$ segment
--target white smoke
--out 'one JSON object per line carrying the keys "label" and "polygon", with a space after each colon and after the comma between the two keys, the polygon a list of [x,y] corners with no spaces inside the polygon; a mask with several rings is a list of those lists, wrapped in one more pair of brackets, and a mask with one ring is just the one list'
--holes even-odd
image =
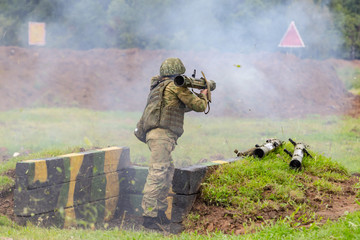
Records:
{"label": "white smoke", "polygon": [[[113,47],[117,45],[121,48],[126,46],[155,49],[194,50],[217,50],[230,52],[247,53],[262,51],[279,51],[278,45],[291,21],[294,21],[305,43],[308,56],[315,57],[320,57],[327,51],[338,48],[342,42],[342,36],[334,29],[334,16],[329,10],[326,2],[309,0],[281,1],[276,5],[269,1],[201,0],[196,1],[184,0],[151,1],[141,0],[111,0],[104,1],[84,0],[59,2],[51,18],[45,21],[47,25],[47,46],[52,47],[84,49]],[[43,17],[37,11],[29,16],[29,21],[42,21]],[[25,46],[27,33],[24,22],[22,29],[23,43]]]}
{"label": "white smoke", "polygon": [[[325,3],[317,4],[312,0],[281,1],[277,6],[267,1],[199,0],[195,1],[186,0],[172,1],[118,0],[106,1],[81,0],[77,1],[68,1],[63,5],[59,5],[59,19],[47,22],[47,46],[52,47],[85,49],[94,48],[105,48],[116,43],[127,47],[129,43],[140,44],[144,43],[146,47],[172,50],[168,53],[163,52],[151,61],[137,53],[125,54],[125,64],[142,65],[136,72],[130,68],[125,74],[116,70],[116,59],[108,57],[110,62],[105,67],[115,74],[107,77],[115,80],[119,74],[130,76],[130,80],[144,79],[144,84],[140,84],[133,92],[139,92],[146,95],[148,81],[152,75],[158,74],[160,64],[167,57],[181,57],[188,70],[186,74],[190,75],[195,67],[198,71],[198,78],[202,69],[210,79],[216,80],[218,86],[214,93],[214,109],[227,108],[226,104],[241,106],[236,108],[240,113],[255,112],[271,113],[275,101],[280,101],[282,94],[296,92],[291,80],[281,80],[281,89],[273,85],[266,73],[270,69],[261,69],[261,64],[255,64],[262,61],[261,53],[268,52],[291,51],[280,49],[278,45],[291,21],[294,21],[307,47],[297,50],[304,55],[319,57],[331,46],[335,48],[341,44],[341,36],[333,31],[333,17]],[[87,94],[91,101],[105,101],[109,110],[116,101],[124,106],[129,101],[140,101],[133,93],[125,94],[112,99],[115,91],[100,85],[96,94]],[[53,76],[59,64],[65,64],[61,60],[44,62],[39,58],[38,64],[34,63],[34,68],[38,68],[44,84],[54,84],[54,80],[47,76]],[[91,64],[84,63],[75,85],[87,85],[87,77],[94,73],[88,68]],[[288,72],[287,77],[291,78],[291,68],[297,68],[286,61],[290,59],[282,58],[282,64]],[[232,96],[225,100],[216,98],[216,94]],[[129,38],[114,38],[114,34],[124,34]],[[260,54],[252,60],[247,57],[255,53]],[[119,26],[123,28],[124,32],[116,32]],[[236,68],[233,64],[240,64],[242,68]],[[132,30],[122,26],[133,26]],[[32,16],[31,21],[38,21]],[[95,63],[99,67],[102,63]],[[126,42],[116,42],[121,40]]]}

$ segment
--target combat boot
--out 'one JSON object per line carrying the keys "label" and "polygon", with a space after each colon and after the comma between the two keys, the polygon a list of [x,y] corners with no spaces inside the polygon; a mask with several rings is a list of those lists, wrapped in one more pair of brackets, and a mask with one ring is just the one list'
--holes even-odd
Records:
{"label": "combat boot", "polygon": [[159,211],[158,214],[157,219],[158,217],[158,222],[162,225],[167,225],[171,223],[169,219],[167,217],[164,211]]}
{"label": "combat boot", "polygon": [[143,225],[145,228],[161,231],[163,230],[159,227],[159,221],[158,217],[152,217],[144,216],[143,219]]}

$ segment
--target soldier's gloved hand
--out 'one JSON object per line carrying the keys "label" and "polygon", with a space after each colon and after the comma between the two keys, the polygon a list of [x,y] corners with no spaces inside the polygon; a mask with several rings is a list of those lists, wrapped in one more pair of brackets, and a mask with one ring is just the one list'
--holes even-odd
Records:
{"label": "soldier's gloved hand", "polygon": [[200,91],[200,93],[205,95],[206,96],[207,96],[208,90],[206,89],[204,89]]}

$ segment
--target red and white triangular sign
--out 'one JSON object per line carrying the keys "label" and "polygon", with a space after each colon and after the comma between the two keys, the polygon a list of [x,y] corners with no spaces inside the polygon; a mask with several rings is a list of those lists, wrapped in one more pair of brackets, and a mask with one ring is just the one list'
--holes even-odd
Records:
{"label": "red and white triangular sign", "polygon": [[279,44],[279,47],[287,47],[294,48],[305,47],[304,43],[295,25],[294,21],[292,21],[289,26],[286,32],[281,40]]}

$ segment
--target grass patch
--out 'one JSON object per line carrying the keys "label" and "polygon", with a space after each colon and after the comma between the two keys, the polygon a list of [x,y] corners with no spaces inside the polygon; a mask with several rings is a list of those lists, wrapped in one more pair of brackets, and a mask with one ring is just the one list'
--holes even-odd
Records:
{"label": "grass patch", "polygon": [[198,240],[211,239],[216,240],[231,239],[255,239],[259,240],[276,239],[295,239],[299,240],[316,239],[360,239],[360,212],[355,212],[346,215],[338,221],[333,222],[329,222],[320,227],[315,224],[308,228],[293,228],[289,222],[285,219],[279,221],[275,223],[271,223],[258,228],[255,233],[236,236],[231,234],[227,235],[220,232],[211,233],[203,235],[196,233],[183,233],[179,235],[171,236],[167,236],[157,233],[141,232],[123,231],[118,229],[108,230],[94,230],[74,229],[64,230],[52,228],[39,228],[34,226],[22,227],[18,226],[3,216],[0,216],[0,230],[1,236],[16,239],[54,239],[58,239],[62,240],[67,239],[105,240],[112,239],[151,239]]}
{"label": "grass patch", "polygon": [[14,179],[7,177],[9,176],[4,176],[0,175],[0,192],[6,189],[8,189],[13,186],[14,186],[15,182]]}
{"label": "grass patch", "polygon": [[319,228],[315,223],[311,227],[294,229],[290,223],[286,220],[281,220],[274,224],[270,224],[264,227],[259,231],[253,234],[249,234],[239,239],[300,239],[298,240],[305,239],[360,239],[360,212],[354,212],[345,216],[338,221],[334,222],[329,222]]}
{"label": "grass patch", "polygon": [[[251,158],[219,168],[204,185],[208,195],[207,201],[256,217],[261,217],[258,211],[273,209],[279,211],[289,210],[287,217],[271,225],[258,229],[256,234],[241,236],[225,235],[221,233],[206,235],[197,235],[197,233],[185,233],[171,238],[176,239],[283,239],[309,239],[318,236],[339,236],[339,232],[350,233],[353,225],[360,226],[359,213],[350,214],[341,221],[318,228],[315,223],[313,228],[301,230],[292,228],[299,222],[317,221],[307,200],[307,191],[323,192],[323,196],[335,194],[340,190],[337,184],[346,181],[349,177],[348,168],[353,172],[360,172],[359,148],[360,132],[360,119],[316,116],[310,116],[305,119],[257,119],[217,118],[190,114],[185,121],[185,133],[179,140],[173,155],[177,166],[191,165],[205,159],[209,160],[224,159],[235,157],[234,149],[245,150],[257,144],[261,144],[268,138],[276,137],[285,140],[289,138],[309,144],[314,159],[304,158],[304,170],[299,172],[289,169],[288,163],[291,159],[280,150],[261,160]],[[65,109],[26,109],[14,111],[0,112],[0,147],[5,147],[10,155],[19,151],[22,155],[0,164],[0,174],[15,168],[16,162],[23,160],[52,157],[72,152],[79,152],[81,148],[116,146],[130,146],[131,161],[141,164],[146,164],[150,155],[148,148],[133,136],[133,130],[141,113],[117,112],[101,112],[72,108]],[[19,239],[165,239],[169,237],[156,233],[134,232],[117,229],[107,230],[76,230],[44,229],[33,226],[21,227],[1,217],[0,222],[0,230],[1,236]],[[5,176],[1,176],[0,185],[14,184]],[[195,222],[200,218],[194,213],[190,218]],[[356,228],[352,236],[359,236]],[[286,149],[292,149],[292,145],[286,144]],[[280,154],[280,158],[275,154]]]}
{"label": "grass patch", "polygon": [[[221,206],[244,218],[240,220],[266,218],[262,216],[264,208],[268,211],[275,211],[279,213],[277,217],[286,216],[291,219],[294,226],[304,225],[317,220],[315,216],[315,212],[321,205],[331,201],[330,199],[335,195],[344,193],[340,183],[349,180],[350,176],[346,168],[324,156],[311,152],[313,158],[306,156],[303,158],[302,171],[294,170],[289,167],[290,157],[283,152],[284,147],[291,150],[291,143],[285,145],[261,159],[248,157],[241,161],[226,165],[222,165],[212,174],[208,176],[202,186],[202,198],[207,204]],[[318,205],[314,200],[318,201]]]}
{"label": "grass patch", "polygon": [[[310,149],[320,153],[334,161],[341,163],[353,172],[360,172],[360,150],[359,146],[360,136],[360,119],[348,118],[342,118],[331,116],[310,116],[305,119],[264,119],[218,118],[202,115],[189,114],[185,119],[185,132],[179,140],[174,152],[173,157],[176,166],[186,166],[195,164],[200,161],[226,159],[235,157],[234,149],[245,150],[250,148],[257,144],[261,144],[268,138],[278,138],[284,141],[290,138],[310,145]],[[33,158],[47,157],[69,152],[81,147],[87,149],[94,147],[121,146],[130,146],[130,156],[132,162],[146,165],[150,156],[150,152],[147,146],[136,139],[132,132],[141,114],[137,112],[103,112],[72,108],[61,108],[41,109],[26,109],[0,112],[0,148],[6,148],[9,156],[16,152],[21,153],[20,157],[12,158],[10,162],[0,167],[0,173],[15,166],[16,161]],[[36,154],[23,157],[28,153]]]}
{"label": "grass patch", "polygon": [[360,95],[360,88],[356,89],[351,89],[349,90],[352,94],[356,95]]}
{"label": "grass patch", "polygon": [[356,67],[340,67],[342,68],[337,68],[336,70],[339,77],[343,82],[347,90],[350,90],[352,93],[357,94],[359,93],[360,89],[360,68]]}
{"label": "grass patch", "polygon": [[147,239],[165,239],[165,237],[158,233],[140,232],[142,231],[137,232],[120,230],[118,228],[107,230],[100,230],[78,229],[69,229],[47,228],[42,228],[29,224],[25,227],[19,226],[9,220],[5,216],[0,216],[0,231],[1,237],[10,237],[14,239],[45,239],[60,240],[69,239],[73,240],[80,239],[92,240],[105,239]]}

